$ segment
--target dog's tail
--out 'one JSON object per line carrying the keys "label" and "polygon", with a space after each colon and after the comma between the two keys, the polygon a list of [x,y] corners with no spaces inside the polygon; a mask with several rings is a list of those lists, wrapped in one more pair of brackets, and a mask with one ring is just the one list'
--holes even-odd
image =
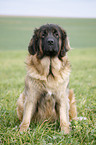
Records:
{"label": "dog's tail", "polygon": [[73,90],[69,90],[69,105],[70,103],[69,115],[70,121],[72,119],[73,120],[77,120],[77,112],[76,105],[75,96]]}

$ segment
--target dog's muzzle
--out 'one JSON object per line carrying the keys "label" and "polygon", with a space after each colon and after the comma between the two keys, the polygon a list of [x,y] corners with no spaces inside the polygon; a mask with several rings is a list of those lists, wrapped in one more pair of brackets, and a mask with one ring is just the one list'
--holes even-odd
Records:
{"label": "dog's muzzle", "polygon": [[57,55],[58,53],[58,48],[55,40],[53,39],[55,38],[48,38],[46,42],[47,46],[46,44],[45,55],[48,56],[53,57]]}

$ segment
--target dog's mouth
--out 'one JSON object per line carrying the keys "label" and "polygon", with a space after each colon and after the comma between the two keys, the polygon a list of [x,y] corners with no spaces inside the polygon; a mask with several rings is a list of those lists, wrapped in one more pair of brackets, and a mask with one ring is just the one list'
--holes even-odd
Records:
{"label": "dog's mouth", "polygon": [[43,51],[43,52],[40,56],[40,53],[37,53],[37,57],[40,59],[41,59],[47,56],[48,57],[52,58],[58,56],[58,50],[52,49],[50,47],[50,51],[49,49]]}
{"label": "dog's mouth", "polygon": [[57,56],[58,53],[57,52],[53,50],[54,51],[47,51],[45,52],[45,56],[53,57]]}
{"label": "dog's mouth", "polygon": [[58,55],[58,49],[59,48],[50,46],[46,49],[44,49],[44,54],[45,56],[54,57]]}

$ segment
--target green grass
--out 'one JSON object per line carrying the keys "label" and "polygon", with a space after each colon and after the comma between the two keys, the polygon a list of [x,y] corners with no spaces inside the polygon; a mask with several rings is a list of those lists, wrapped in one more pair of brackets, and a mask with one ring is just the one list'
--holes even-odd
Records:
{"label": "green grass", "polygon": [[0,123],[1,127],[0,131],[1,137],[0,142],[5,145],[6,144],[30,144],[34,145],[36,144],[40,145],[51,144],[56,145],[71,144],[76,145],[80,144],[84,144],[88,145],[91,144],[95,145],[96,143],[96,109],[96,58],[95,53],[96,55],[96,49],[75,49],[69,52],[69,59],[71,62],[72,68],[72,72],[70,78],[70,88],[73,88],[75,92],[77,103],[78,116],[82,116],[87,117],[87,120],[79,121],[73,121],[71,126],[72,130],[69,135],[64,135],[61,131],[60,133],[60,128],[58,127],[58,123],[53,124],[49,124],[46,122],[42,124],[43,125],[39,124],[35,125],[33,122],[30,126],[30,131],[29,129],[27,133],[22,134],[18,133],[20,123],[17,117],[16,110],[16,103],[17,99],[22,91],[23,91],[24,85],[24,80],[26,73],[25,65],[24,62],[27,55],[27,51],[1,51],[0,54],[0,97],[1,101],[0,102],[1,116]]}
{"label": "green grass", "polygon": [[[29,145],[27,144],[36,145],[47,145],[45,144],[54,145],[66,145],[64,144],[73,145],[91,145],[89,144],[96,145],[96,39],[95,41],[96,35],[96,19],[75,19],[53,18],[36,18],[4,17],[0,17],[0,144],[5,145],[10,144],[14,145],[15,144],[22,144]],[[48,124],[48,122],[44,122],[41,124],[36,124],[32,123],[29,130],[25,133],[21,134],[18,132],[20,123],[19,119],[17,118],[16,109],[16,102],[20,94],[24,88],[24,79],[26,74],[26,70],[24,62],[27,55],[27,47],[34,28],[47,23],[56,23],[60,25],[67,30],[68,34],[70,38],[71,46],[77,48],[82,48],[80,49],[74,49],[67,53],[72,66],[72,70],[70,78],[70,82],[69,86],[74,89],[75,94],[77,103],[78,116],[82,116],[87,118],[87,120],[77,121],[72,121],[71,127],[72,129],[69,135],[64,135],[63,132],[60,132],[59,123],[57,122],[53,124]]]}
{"label": "green grass", "polygon": [[64,28],[67,32],[70,40],[71,46],[77,48],[91,48],[96,47],[96,19],[81,19],[57,18],[46,18],[38,17],[40,18],[32,17],[27,18],[23,17],[0,17],[0,50],[13,49],[17,50],[18,49],[27,49],[28,45],[29,42],[33,33],[34,29],[39,27],[41,25],[48,23],[53,23],[58,24]]}

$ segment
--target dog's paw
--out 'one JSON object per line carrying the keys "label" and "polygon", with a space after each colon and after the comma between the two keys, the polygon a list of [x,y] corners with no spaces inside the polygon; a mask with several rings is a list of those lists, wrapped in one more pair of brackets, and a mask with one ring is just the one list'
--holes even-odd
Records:
{"label": "dog's paw", "polygon": [[19,132],[24,132],[22,131],[26,132],[29,126],[29,123],[24,124],[26,123],[21,123]]}
{"label": "dog's paw", "polygon": [[69,134],[70,130],[70,128],[66,126],[62,126],[64,127],[61,127],[61,131],[64,132],[65,136],[67,134]]}
{"label": "dog's paw", "polygon": [[79,121],[83,120],[87,120],[87,118],[85,117],[77,117],[77,120],[81,120]]}

